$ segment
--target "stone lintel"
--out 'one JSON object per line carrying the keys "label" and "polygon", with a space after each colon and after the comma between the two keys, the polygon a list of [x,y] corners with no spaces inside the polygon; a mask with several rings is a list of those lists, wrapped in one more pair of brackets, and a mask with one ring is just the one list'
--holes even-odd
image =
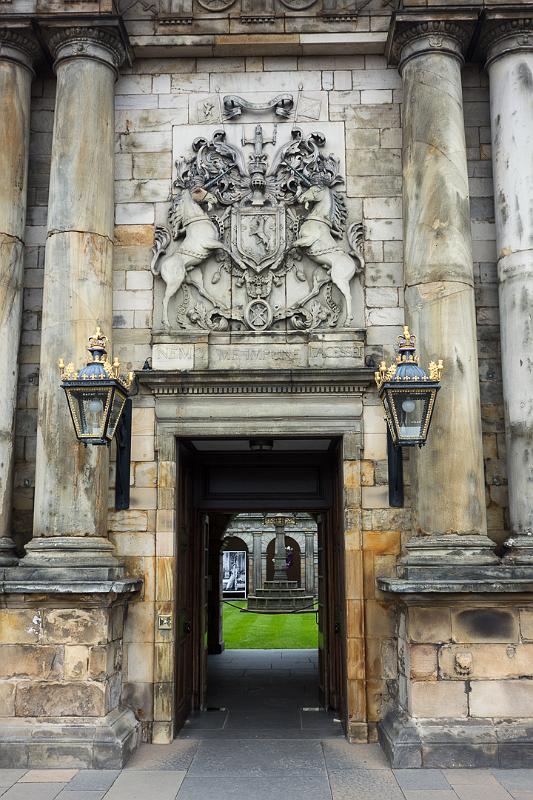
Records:
{"label": "stone lintel", "polygon": [[136,58],[201,57],[251,56],[357,55],[364,54],[380,55],[384,53],[387,36],[386,32],[324,33],[296,34],[267,34],[255,35],[229,34],[225,35],[203,34],[173,34],[169,30],[167,34],[145,35],[130,35],[130,43]]}
{"label": "stone lintel", "polygon": [[230,394],[307,393],[360,394],[372,384],[374,373],[372,369],[362,367],[354,369],[322,370],[324,369],[268,370],[241,370],[237,373],[227,370],[192,371],[186,372],[159,370],[136,371],[136,376],[140,384],[147,386],[155,395],[190,394]]}
{"label": "stone lintel", "polygon": [[477,10],[452,10],[440,8],[430,9],[412,11],[401,11],[393,15],[389,29],[385,54],[390,64],[402,66],[410,58],[425,52],[443,52],[454,56],[462,62],[464,59],[463,55],[467,50],[476,26],[479,14]]}

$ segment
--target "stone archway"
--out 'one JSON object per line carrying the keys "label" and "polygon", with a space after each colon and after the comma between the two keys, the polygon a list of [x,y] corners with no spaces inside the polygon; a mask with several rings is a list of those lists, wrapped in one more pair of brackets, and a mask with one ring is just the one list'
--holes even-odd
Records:
{"label": "stone archway", "polygon": [[[286,536],[285,539],[287,554],[287,577],[289,581],[297,581],[298,587],[302,587],[301,564],[301,550],[300,546],[296,540],[290,536]],[[274,559],[275,537],[267,544],[266,555],[266,581],[273,580],[274,574]]]}

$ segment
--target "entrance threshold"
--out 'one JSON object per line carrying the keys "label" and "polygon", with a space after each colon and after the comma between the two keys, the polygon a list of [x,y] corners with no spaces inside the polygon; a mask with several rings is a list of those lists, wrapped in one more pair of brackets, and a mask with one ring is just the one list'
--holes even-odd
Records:
{"label": "entrance threshold", "polygon": [[343,738],[342,725],[335,713],[320,708],[318,704],[318,651],[302,649],[273,649],[265,650],[248,649],[244,650],[227,650],[221,654],[208,656],[208,710],[194,713],[188,718],[178,738],[193,739],[239,738],[256,739],[310,739]]}

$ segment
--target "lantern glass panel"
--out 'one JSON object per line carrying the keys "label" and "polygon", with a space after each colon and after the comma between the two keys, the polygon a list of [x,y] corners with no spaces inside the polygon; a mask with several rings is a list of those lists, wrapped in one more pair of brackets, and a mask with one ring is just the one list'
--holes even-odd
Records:
{"label": "lantern glass panel", "polygon": [[399,439],[412,440],[416,440],[421,438],[424,430],[430,396],[429,392],[419,392],[415,393],[407,392],[402,392],[393,395],[393,399],[396,415]]}
{"label": "lantern glass panel", "polygon": [[114,395],[106,433],[106,437],[111,441],[113,437],[123,409],[126,399],[126,395],[117,388],[114,391]]}
{"label": "lantern glass panel", "polygon": [[78,437],[82,439],[89,438],[103,438],[106,418],[112,390],[108,387],[88,386],[81,389],[67,389],[67,394]]}

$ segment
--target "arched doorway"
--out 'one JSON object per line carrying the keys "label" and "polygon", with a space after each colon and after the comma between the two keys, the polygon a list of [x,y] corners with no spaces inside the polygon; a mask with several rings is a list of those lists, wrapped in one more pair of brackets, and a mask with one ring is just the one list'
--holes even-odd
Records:
{"label": "arched doorway", "polygon": [[[298,542],[293,538],[289,536],[285,536],[285,540],[287,557],[287,576],[289,581],[297,581],[298,587],[302,587],[301,574],[301,551]],[[266,553],[266,580],[273,580],[274,574],[274,562],[275,538],[271,538],[273,539],[268,543]]]}

